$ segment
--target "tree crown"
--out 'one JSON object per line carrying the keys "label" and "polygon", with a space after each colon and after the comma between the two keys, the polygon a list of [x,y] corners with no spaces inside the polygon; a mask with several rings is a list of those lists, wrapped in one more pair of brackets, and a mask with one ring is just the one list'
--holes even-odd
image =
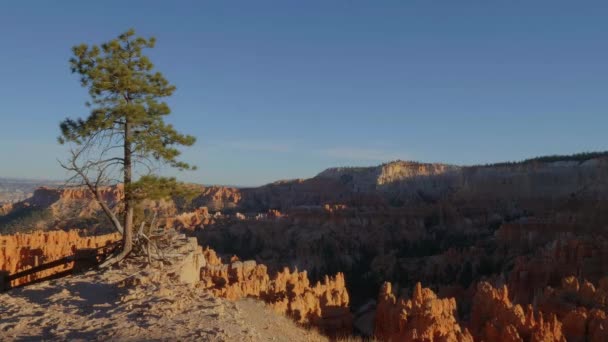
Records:
{"label": "tree crown", "polygon": [[[158,161],[180,169],[194,169],[194,167],[177,159],[181,152],[175,146],[192,146],[196,140],[193,136],[181,134],[170,124],[166,124],[163,118],[171,113],[169,106],[162,99],[171,95],[175,89],[160,72],[154,70],[154,66],[148,57],[144,55],[144,50],[154,48],[155,38],[147,39],[135,36],[135,31],[131,29],[114,39],[100,45],[81,44],[73,47],[73,56],[70,60],[71,71],[80,75],[81,84],[89,90],[91,101],[85,104],[92,109],[87,119],[65,119],[60,126],[61,130],[60,143],[70,142],[81,145],[94,138],[109,140],[117,145],[128,144],[135,162]],[[130,130],[132,134],[126,134],[126,130]]]}

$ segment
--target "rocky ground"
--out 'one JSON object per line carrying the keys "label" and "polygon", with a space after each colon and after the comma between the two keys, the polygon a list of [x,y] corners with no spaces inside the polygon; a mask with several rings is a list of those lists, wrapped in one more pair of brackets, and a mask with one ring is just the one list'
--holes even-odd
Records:
{"label": "rocky ground", "polygon": [[299,327],[289,319],[272,311],[262,303],[251,299],[246,299],[233,302],[218,298],[199,287],[159,279],[151,269],[139,271],[135,268],[118,269],[102,273],[94,271],[79,275],[45,282],[11,290],[0,295],[0,340],[107,341],[158,341],[181,340],[216,341],[324,341],[328,340],[316,332]]}

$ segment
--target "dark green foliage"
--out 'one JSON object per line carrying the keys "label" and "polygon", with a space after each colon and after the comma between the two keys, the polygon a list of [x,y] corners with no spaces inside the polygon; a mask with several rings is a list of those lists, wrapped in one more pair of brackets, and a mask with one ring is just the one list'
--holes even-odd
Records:
{"label": "dark green foliage", "polygon": [[394,197],[389,200],[389,205],[392,207],[402,207],[405,205],[405,201],[397,197]]}
{"label": "dark green foliage", "polygon": [[424,218],[424,224],[425,228],[431,228],[436,226],[440,224],[441,220],[440,214],[439,212],[435,212],[430,215],[429,215]]}
{"label": "dark green foliage", "polygon": [[340,182],[345,185],[349,184],[353,182],[353,176],[349,174],[345,174],[340,177]]}
{"label": "dark green foliage", "polygon": [[[92,109],[90,115],[85,119],[67,119],[60,124],[62,135],[59,139],[59,143],[71,142],[83,145],[90,138],[107,133],[107,138],[128,144],[134,157],[151,158],[181,169],[189,169],[193,167],[176,159],[181,153],[175,146],[180,145],[191,146],[195,141],[194,137],[178,133],[171,125],[164,122],[163,118],[171,112],[169,106],[161,99],[172,95],[175,89],[160,72],[155,72],[153,64],[143,53],[145,49],[154,48],[155,38],[147,39],[135,36],[135,32],[131,29],[112,40],[99,46],[78,45],[73,48],[74,57],[70,58],[71,71],[79,74],[82,86],[88,88],[92,100],[86,104]],[[125,134],[128,129],[132,134],[125,142]]]}
{"label": "dark green foliage", "polygon": [[75,227],[86,227],[86,234],[99,235],[113,232],[112,225],[110,221],[103,215],[96,215],[89,217],[85,217],[79,216],[76,211],[66,215],[71,218],[59,220],[54,219],[52,211],[49,207],[29,206],[18,208],[0,217],[0,234],[28,233],[38,230],[52,230],[61,229],[66,230]]}
{"label": "dark green foliage", "polygon": [[608,157],[608,151],[602,151],[600,152],[586,152],[569,155],[554,155],[538,157],[527,159],[522,161],[510,162],[504,162],[491,164],[479,165],[477,167],[481,166],[484,167],[494,167],[507,166],[524,165],[538,163],[562,162],[571,161],[582,163],[588,160],[597,158]]}
{"label": "dark green foliage", "polygon": [[69,229],[73,227],[86,227],[86,230],[81,230],[81,235],[86,236],[91,236],[107,234],[115,232],[109,219],[104,215],[95,215],[91,217],[76,217],[65,221],[61,226],[57,227],[64,230]]}
{"label": "dark green foliage", "polygon": [[468,288],[473,280],[473,269],[472,265],[470,261],[466,261],[460,274],[459,279],[459,284],[464,288]]}
{"label": "dark green foliage", "polygon": [[174,197],[175,198],[180,198],[187,202],[192,201],[198,194],[197,188],[178,181],[173,177],[161,177],[153,175],[146,175],[141,177],[138,181],[132,183],[129,188],[133,194],[133,198],[140,201],[146,199],[156,200],[161,199]]}
{"label": "dark green foliage", "polygon": [[133,194],[133,199],[135,203],[135,225],[139,224],[143,221],[151,222],[153,214],[145,211],[143,200],[157,200],[170,198],[179,199],[189,204],[197,196],[198,192],[195,187],[178,181],[173,177],[161,177],[153,175],[146,175],[141,177],[138,181],[131,183],[128,187],[129,191]]}
{"label": "dark green foliage", "polygon": [[52,218],[52,214],[49,208],[22,208],[10,212],[6,215],[0,217],[0,234],[7,235],[5,234],[28,233],[37,230],[40,224],[47,224]]}
{"label": "dark green foliage", "polygon": [[482,276],[490,276],[494,274],[499,273],[502,267],[500,260],[495,261],[491,255],[483,255],[479,260],[479,264],[477,268],[477,273]]}

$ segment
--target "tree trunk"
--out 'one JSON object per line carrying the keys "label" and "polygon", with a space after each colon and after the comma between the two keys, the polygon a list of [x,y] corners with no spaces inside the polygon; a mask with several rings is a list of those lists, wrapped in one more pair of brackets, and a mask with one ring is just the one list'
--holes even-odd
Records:
{"label": "tree trunk", "polygon": [[134,211],[133,204],[134,206],[131,186],[132,180],[132,168],[131,133],[131,128],[128,117],[125,122],[124,153],[124,182],[125,204],[125,212],[123,228],[124,228],[123,237],[123,250],[121,254],[127,255],[132,250],[133,242],[133,231],[132,227],[133,223],[133,215]]}
{"label": "tree trunk", "polygon": [[125,212],[123,225],[122,240],[123,243],[121,252],[117,255],[103,262],[100,266],[102,268],[110,266],[124,259],[131,251],[133,247],[133,223],[134,203],[131,186],[132,180],[132,173],[131,128],[128,118],[125,119],[124,147],[124,178],[123,182],[124,186],[124,192]]}

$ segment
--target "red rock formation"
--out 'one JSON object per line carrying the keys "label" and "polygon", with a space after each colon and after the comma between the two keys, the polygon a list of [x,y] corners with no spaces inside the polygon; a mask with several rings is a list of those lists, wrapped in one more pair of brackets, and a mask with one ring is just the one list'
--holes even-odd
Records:
{"label": "red rock formation", "polygon": [[594,341],[608,341],[608,318],[606,312],[598,309],[588,310],[583,307],[579,307],[567,313],[563,319],[563,331],[567,341],[573,342]]}
{"label": "red rock formation", "polygon": [[[31,210],[46,210],[53,218],[48,220],[45,225],[46,229],[70,229],[74,227],[69,224],[70,219],[90,217],[96,216],[101,210],[99,206],[88,189],[82,187],[74,188],[60,188],[40,187],[34,191],[33,196],[12,205],[11,212],[24,211],[19,216],[27,216],[27,212]],[[100,188],[101,198],[112,207],[121,200],[123,196],[123,188],[121,184],[116,186]]]}
{"label": "red rock formation", "polygon": [[204,247],[206,248],[203,248],[203,254],[205,258],[207,265],[217,266],[222,264],[221,259],[221,258],[217,256],[216,252],[212,249],[208,247]]}
{"label": "red rock formation", "polygon": [[325,204],[323,207],[325,213],[330,214],[341,211],[347,210],[348,208],[348,206],[343,204]]}
{"label": "red rock formation", "polygon": [[[70,200],[75,201],[92,200],[95,199],[89,189],[81,187],[75,188],[67,188],[59,189],[61,188],[39,187],[34,193],[32,198],[28,200],[32,205],[41,206],[49,206],[59,200]],[[109,203],[115,203],[121,200],[124,195],[123,187],[120,183],[118,186],[106,187],[99,189],[103,200]]]}
{"label": "red rock formation", "polygon": [[0,205],[0,216],[6,215],[7,214],[13,210],[13,204],[11,203],[7,203]]}
{"label": "red rock formation", "polygon": [[[83,187],[71,188],[61,188],[41,187],[36,190],[31,198],[25,201],[33,205],[47,207],[59,201],[92,201],[94,198],[89,190]],[[227,207],[232,207],[239,203],[242,197],[239,189],[233,188],[215,186],[205,187],[200,186],[200,195],[193,201],[200,207],[208,205],[215,208],[220,209]],[[115,186],[101,188],[101,194],[103,199],[109,203],[115,203],[123,199],[124,194],[123,185],[119,184]]]}
{"label": "red rock formation", "polygon": [[585,307],[587,309],[595,309],[608,310],[608,277],[600,279],[598,289],[590,282],[585,280],[580,281],[574,276],[562,278],[561,286],[555,288],[547,287],[542,294],[538,295],[535,300],[538,304],[539,309],[545,312],[551,312],[556,313],[558,317],[562,317],[579,306]]}
{"label": "red rock formation", "polygon": [[281,212],[278,210],[274,209],[270,209],[269,211],[268,209],[267,216],[269,218],[279,218],[283,216]]}
{"label": "red rock formation", "polygon": [[230,264],[208,265],[201,270],[201,279],[205,288],[209,288],[215,295],[232,300],[237,300],[241,298],[251,296],[256,297],[260,297],[261,293],[267,291],[269,285],[270,279],[265,265],[258,265],[253,261],[240,262],[236,261]]}
{"label": "red rock formation", "polygon": [[380,292],[376,311],[375,328],[375,336],[380,339],[386,341],[473,341],[471,334],[466,329],[462,330],[455,318],[456,302],[453,298],[447,299],[440,299],[429,288],[422,288],[421,284],[417,283],[411,299],[397,298],[393,293],[391,283],[385,283]]}
{"label": "red rock formation", "polygon": [[535,313],[529,304],[525,311],[520,305],[515,305],[510,301],[507,287],[505,286],[501,289],[496,289],[486,282],[478,283],[477,291],[474,297],[471,318],[471,326],[474,336],[481,341],[567,341],[562,331],[562,325],[554,313],[546,321],[541,313]]}
{"label": "red rock formation", "polygon": [[606,319],[606,310],[608,310],[608,277],[602,278],[597,287],[587,280],[579,281],[575,276],[570,276],[562,279],[561,286],[555,288],[547,287],[542,295],[537,298],[538,306],[541,311],[555,313],[563,322],[563,331],[568,341],[608,340],[608,322]]}
{"label": "red rock formation", "polygon": [[538,222],[534,220],[528,220],[524,223],[520,222],[516,223],[503,223],[495,233],[498,242],[512,249],[517,248],[525,248],[529,249],[537,247],[554,239],[558,236],[566,234],[569,232],[580,231],[582,228],[577,225],[572,223]]}
{"label": "red rock formation", "polygon": [[[12,274],[51,262],[74,254],[77,249],[90,249],[103,247],[112,242],[120,239],[119,234],[111,234],[99,236],[80,236],[80,231],[73,230],[69,231],[60,231],[36,232],[29,234],[0,235],[0,271],[4,271]],[[69,270],[74,266],[73,262],[42,271],[35,274],[18,279],[12,282],[12,287],[30,282],[34,280]]]}
{"label": "red rock formation", "polygon": [[324,281],[311,286],[306,272],[291,271],[287,268],[270,278],[265,265],[258,264],[254,261],[235,261],[230,264],[221,264],[221,261],[212,250],[205,249],[204,252],[208,265],[201,270],[201,280],[204,286],[218,296],[233,300],[248,297],[258,298],[266,302],[277,312],[288,315],[300,324],[315,326],[330,334],[349,334],[352,330],[352,316],[349,311],[349,297],[345,286],[344,275],[339,273],[334,277],[325,277]]}
{"label": "red rock formation", "polygon": [[13,210],[13,204],[11,203],[7,203],[0,205],[0,216],[8,214],[9,212]]}
{"label": "red rock formation", "polygon": [[587,335],[588,341],[596,342],[608,340],[608,316],[605,311],[597,310],[591,310],[588,315],[587,320]]}
{"label": "red rock formation", "polygon": [[426,164],[408,161],[395,161],[380,165],[376,167],[362,167],[354,168],[350,167],[332,168],[326,170],[318,174],[316,178],[332,179],[349,184],[354,191],[371,191],[398,183],[404,183],[410,181],[418,181],[423,179],[427,179],[433,176],[440,177],[447,172],[457,170],[458,167],[442,164]]}
{"label": "red rock formation", "polygon": [[[511,303],[508,288],[496,289],[486,282],[479,283],[473,299],[473,306],[471,312],[470,327],[476,341],[608,341],[608,318],[605,311],[600,309],[608,305],[608,278],[602,279],[597,286],[585,281],[580,282],[574,277],[563,278],[561,287],[554,289],[548,288],[543,295],[537,299],[539,310],[535,312],[530,305],[524,307]],[[411,299],[397,299],[392,292],[390,283],[385,283],[379,297],[376,312],[375,328],[376,338],[387,341],[473,341],[471,335],[457,323],[455,317],[456,303],[454,299],[440,299],[428,289],[424,289],[418,284],[415,289]],[[223,283],[229,286],[219,286],[225,297],[239,298],[248,295],[260,298],[265,294],[273,293],[270,288],[265,265],[243,265],[243,271],[249,268],[253,271],[236,272],[240,267],[230,270],[228,265],[223,265],[216,279],[216,283]],[[303,292],[297,287],[308,282],[296,273],[284,271],[276,279],[290,279],[296,292]],[[298,305],[285,300],[270,300],[266,297],[266,301],[272,302],[278,311],[289,313],[290,307],[293,312]],[[213,251],[207,250],[206,255],[211,264],[219,265],[221,263]],[[230,272],[238,279],[244,279],[236,282],[230,280]],[[281,280],[278,284],[289,284],[289,281]],[[292,313],[292,317],[302,317]]]}
{"label": "red rock formation", "polygon": [[191,212],[187,212],[166,218],[164,224],[167,228],[179,230],[180,229],[193,230],[197,228],[201,228],[205,225],[211,224],[215,222],[211,215],[209,213],[207,207],[201,207]]}
{"label": "red rock formation", "polygon": [[561,239],[556,240],[544,248],[538,250],[534,255],[518,257],[508,279],[509,289],[512,290],[514,302],[531,303],[536,292],[541,292],[548,285],[558,285],[560,279],[572,275],[576,275],[593,282],[597,282],[608,273],[608,239],[601,236],[586,236],[588,237]]}
{"label": "red rock formation", "polygon": [[267,300],[275,310],[293,317],[296,321],[302,324],[311,324],[330,334],[343,334],[352,332],[352,316],[349,310],[349,296],[345,286],[344,274],[339,273],[334,277],[325,276],[323,282],[318,282],[312,287],[305,272],[291,272],[286,268],[278,273],[273,280],[267,295]]}
{"label": "red rock formation", "polygon": [[[37,209],[46,210],[53,218],[46,221],[45,229],[70,229],[78,226],[78,218],[89,218],[98,216],[102,211],[89,189],[83,187],[63,188],[39,187],[34,193],[32,197],[17,203],[10,207],[0,208],[0,215],[4,215],[11,211],[24,210],[26,215],[28,210]],[[178,214],[181,205],[188,204],[181,200],[175,202],[171,199],[151,200],[145,200],[142,205],[147,209],[154,210],[163,225],[163,219],[167,219],[168,228],[181,228],[190,230],[203,225],[213,223],[205,206],[208,203],[214,207],[224,208],[233,206],[240,201],[240,193],[238,189],[219,187],[200,187],[200,196],[192,202],[200,204],[199,208],[189,213]],[[111,206],[114,206],[124,198],[124,187],[119,184],[115,186],[104,187],[100,189],[102,199]],[[89,225],[87,229],[95,229]]]}
{"label": "red rock formation", "polygon": [[207,207],[214,211],[234,208],[241,202],[242,198],[241,190],[237,188],[216,186],[212,186],[208,187],[200,187],[200,194],[193,200],[194,204],[200,207],[203,206]]}

